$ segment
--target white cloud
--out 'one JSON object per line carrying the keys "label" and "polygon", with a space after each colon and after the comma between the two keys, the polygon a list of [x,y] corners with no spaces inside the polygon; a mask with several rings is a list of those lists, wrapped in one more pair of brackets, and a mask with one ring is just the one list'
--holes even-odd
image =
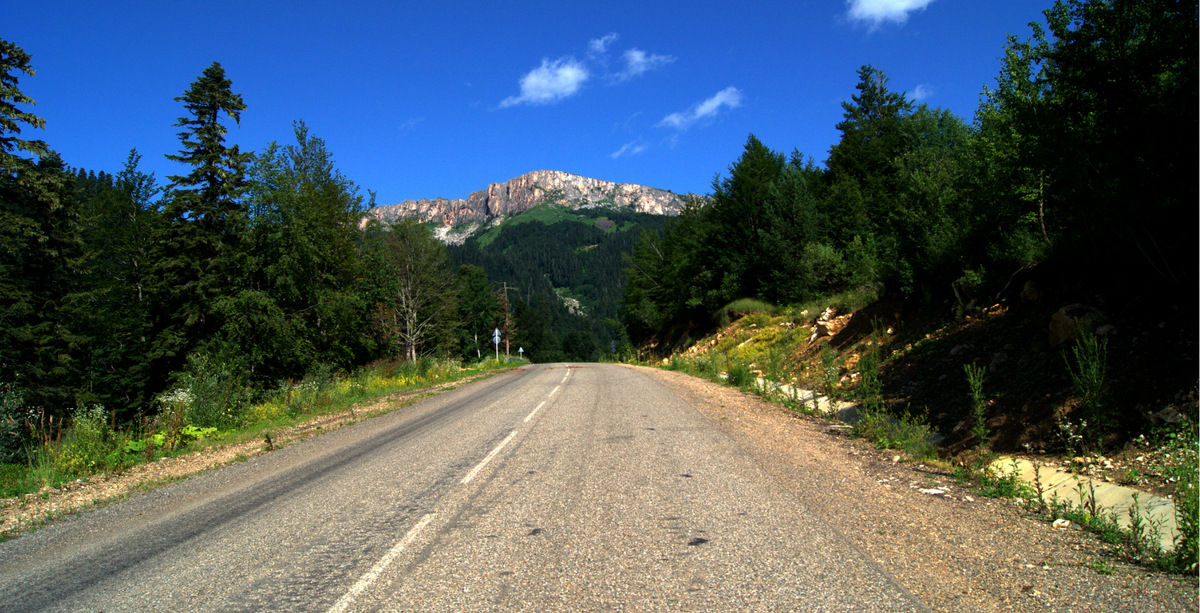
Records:
{"label": "white cloud", "polygon": [[631,48],[624,53],[625,69],[613,76],[614,81],[618,82],[630,79],[675,61],[674,56],[650,54],[635,48]]}
{"label": "white cloud", "polygon": [[609,157],[615,160],[625,155],[635,155],[644,152],[648,147],[648,145],[639,139],[625,144],[615,152],[609,155]]}
{"label": "white cloud", "polygon": [[400,133],[405,133],[413,130],[416,126],[424,121],[424,117],[412,117],[401,123],[398,128]]}
{"label": "white cloud", "polygon": [[614,32],[597,39],[592,39],[589,43],[589,52],[593,54],[600,55],[604,54],[610,45],[617,40],[618,34]]}
{"label": "white cloud", "polygon": [[523,76],[520,81],[521,95],[507,98],[500,103],[501,108],[522,104],[543,105],[556,103],[577,93],[581,86],[590,76],[586,66],[571,57],[564,57],[554,61],[543,59],[541,65]]}
{"label": "white cloud", "polygon": [[914,89],[910,96],[913,101],[920,103],[931,97],[936,93],[933,87],[927,84],[919,84]]}
{"label": "white cloud", "polygon": [[663,118],[657,125],[661,127],[670,127],[680,130],[686,130],[697,122],[714,116],[720,111],[722,107],[737,108],[741,105],[742,95],[741,91],[731,86],[685,111],[672,113]]}
{"label": "white cloud", "polygon": [[848,10],[848,15],[852,20],[869,22],[873,30],[885,22],[892,22],[902,24],[906,22],[909,15],[913,12],[925,9],[933,0],[847,0]]}

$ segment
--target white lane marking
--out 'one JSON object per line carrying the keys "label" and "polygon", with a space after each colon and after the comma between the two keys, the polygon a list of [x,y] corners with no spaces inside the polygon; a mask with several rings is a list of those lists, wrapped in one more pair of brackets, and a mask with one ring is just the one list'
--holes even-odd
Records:
{"label": "white lane marking", "polygon": [[461,484],[466,484],[470,482],[483,467],[484,467],[499,453],[503,447],[507,445],[517,433],[515,429],[475,467],[462,479]]}
{"label": "white lane marking", "polygon": [[369,570],[329,609],[327,613],[344,613],[353,603],[355,599],[375,581],[415,538],[418,533],[435,517],[437,513],[429,513],[424,516]]}
{"label": "white lane marking", "polygon": [[540,409],[546,404],[547,400],[544,400],[531,411],[524,420],[525,423],[529,422]]}

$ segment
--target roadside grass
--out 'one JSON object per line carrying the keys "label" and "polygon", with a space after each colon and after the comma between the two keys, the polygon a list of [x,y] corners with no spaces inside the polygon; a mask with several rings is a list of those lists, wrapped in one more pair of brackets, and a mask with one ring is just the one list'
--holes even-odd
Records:
{"label": "roadside grass", "polygon": [[[323,416],[350,411],[352,415],[360,404],[398,393],[420,394],[421,390],[481,374],[522,366],[525,361],[501,362],[487,360],[465,367],[456,360],[425,359],[414,362],[378,362],[348,376],[338,377],[327,371],[315,373],[298,382],[285,382],[256,401],[225,409],[236,418],[228,428],[200,427],[189,422],[189,413],[197,398],[196,390],[181,386],[160,397],[161,408],[156,416],[113,427],[110,414],[100,404],[76,409],[66,426],[52,429],[37,420],[26,420],[24,462],[0,464],[0,499],[40,493],[45,497],[49,488],[57,488],[74,481],[106,473],[118,473],[133,466],[217,446],[261,440]],[[398,407],[390,406],[381,411],[372,411],[372,416]],[[324,431],[318,425],[314,432]]]}

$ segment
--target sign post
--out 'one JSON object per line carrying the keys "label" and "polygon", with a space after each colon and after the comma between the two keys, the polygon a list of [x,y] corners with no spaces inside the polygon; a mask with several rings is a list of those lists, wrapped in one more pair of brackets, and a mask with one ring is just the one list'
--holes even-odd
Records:
{"label": "sign post", "polygon": [[523,359],[523,347],[519,347],[518,352],[520,357]]}
{"label": "sign post", "polygon": [[496,359],[498,363],[498,348],[500,341],[501,334],[498,328],[494,330],[493,336],[493,340],[495,347]]}

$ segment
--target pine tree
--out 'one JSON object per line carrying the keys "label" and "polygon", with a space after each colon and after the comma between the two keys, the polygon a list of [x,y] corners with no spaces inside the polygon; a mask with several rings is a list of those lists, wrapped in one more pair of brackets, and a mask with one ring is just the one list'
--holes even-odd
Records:
{"label": "pine tree", "polygon": [[240,114],[246,107],[240,95],[232,92],[230,82],[219,63],[213,62],[177,101],[183,102],[188,115],[180,118],[174,125],[183,129],[178,135],[182,146],[179,154],[167,158],[192,166],[190,173],[170,177],[164,209],[165,225],[159,238],[155,298],[157,302],[154,345],[150,355],[156,362],[155,374],[161,380],[182,366],[187,353],[202,343],[212,340],[223,324],[215,306],[220,297],[233,293],[245,283],[243,239],[246,232],[247,217],[241,201],[245,188],[246,168],[252,156],[225,144],[227,129],[222,122],[223,116],[240,125]]}

